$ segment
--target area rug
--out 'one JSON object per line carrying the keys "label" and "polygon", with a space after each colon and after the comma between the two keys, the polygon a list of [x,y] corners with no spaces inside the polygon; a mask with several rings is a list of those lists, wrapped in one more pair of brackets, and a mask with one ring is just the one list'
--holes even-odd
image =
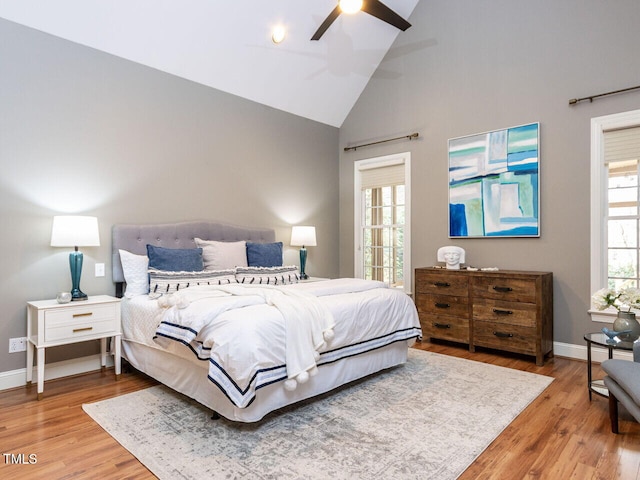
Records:
{"label": "area rug", "polygon": [[414,349],[410,349],[408,362],[320,397],[277,411],[256,424],[243,424],[220,420],[211,420],[211,410],[163,386],[157,386],[92,404],[83,405],[84,410],[113,437],[160,479],[351,479],[456,479],[509,423],[552,382],[553,378]]}

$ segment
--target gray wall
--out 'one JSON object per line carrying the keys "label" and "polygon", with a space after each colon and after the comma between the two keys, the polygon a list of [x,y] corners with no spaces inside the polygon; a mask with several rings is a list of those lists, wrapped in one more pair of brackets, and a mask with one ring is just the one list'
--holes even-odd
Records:
{"label": "gray wall", "polygon": [[[0,19],[0,223],[3,229],[0,238],[0,290],[2,309],[0,315],[0,373],[25,368],[25,353],[8,354],[8,338],[26,335],[26,301],[54,297],[57,291],[71,289],[67,249],[49,247],[52,216],[72,212],[98,216],[102,246],[83,249],[85,258],[81,289],[89,295],[115,292],[110,276],[111,226],[116,223],[146,223],[201,219],[226,221],[234,224],[275,228],[277,239],[285,242],[285,262],[298,264],[298,249],[288,247],[291,224],[313,224],[317,226],[318,246],[309,248],[307,272],[317,276],[336,276],[338,271],[338,174],[337,161],[338,129],[294,116]],[[92,342],[47,351],[48,362],[95,353],[98,347]],[[94,263],[107,263],[107,277],[94,278]]]}
{"label": "gray wall", "polygon": [[[435,265],[437,247],[453,243],[466,249],[467,264],[513,269],[553,271],[554,275],[555,341],[583,345],[582,334],[600,329],[602,325],[591,322],[587,312],[590,301],[590,118],[640,108],[640,91],[568,106],[568,100],[638,85],[640,78],[640,3],[636,0],[544,0],[536,2],[517,0],[421,0],[410,18],[413,26],[400,36],[340,130],[340,275],[350,275],[353,269],[353,161],[408,150],[412,155],[412,259],[414,267]],[[480,239],[452,240],[448,238],[447,139],[532,122],[541,123],[541,237],[536,239]],[[341,152],[344,146],[408,134],[419,130],[420,140],[388,144],[347,153]]]}

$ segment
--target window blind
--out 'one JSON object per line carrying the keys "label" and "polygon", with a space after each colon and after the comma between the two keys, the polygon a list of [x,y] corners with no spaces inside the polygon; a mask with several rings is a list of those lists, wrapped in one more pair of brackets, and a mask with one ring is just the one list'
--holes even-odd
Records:
{"label": "window blind", "polygon": [[405,183],[404,163],[401,163],[381,167],[365,169],[361,169],[361,189],[378,188],[386,186],[401,185]]}
{"label": "window blind", "polygon": [[628,128],[612,130],[603,132],[604,144],[604,158],[605,164],[616,162],[631,160],[640,160],[640,126],[636,126]]}

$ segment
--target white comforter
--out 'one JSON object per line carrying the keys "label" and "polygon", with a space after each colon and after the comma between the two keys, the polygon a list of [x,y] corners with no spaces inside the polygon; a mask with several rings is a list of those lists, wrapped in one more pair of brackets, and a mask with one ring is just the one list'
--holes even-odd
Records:
{"label": "white comforter", "polygon": [[159,345],[169,347],[174,341],[188,346],[200,360],[209,361],[208,378],[218,386],[236,406],[243,408],[250,404],[260,388],[275,382],[282,382],[285,388],[295,388],[297,382],[312,381],[316,366],[375,349],[391,343],[419,337],[421,333],[417,313],[412,300],[403,292],[388,288],[383,283],[354,279],[339,279],[277,287],[248,289],[244,287],[193,287],[182,291],[171,299],[164,299],[165,304],[174,304],[162,312],[155,339]]}

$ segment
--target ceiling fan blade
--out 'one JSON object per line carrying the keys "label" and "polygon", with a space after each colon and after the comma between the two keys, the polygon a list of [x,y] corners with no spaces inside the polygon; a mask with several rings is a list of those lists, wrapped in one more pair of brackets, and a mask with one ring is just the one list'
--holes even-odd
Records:
{"label": "ceiling fan blade", "polygon": [[332,12],[329,15],[323,22],[318,29],[314,34],[310,40],[319,40],[326,31],[336,19],[340,15],[341,11],[340,7],[336,6]]}
{"label": "ceiling fan blade", "polygon": [[411,24],[395,12],[378,0],[364,0],[362,10],[367,13],[403,31],[407,30],[411,25]]}

